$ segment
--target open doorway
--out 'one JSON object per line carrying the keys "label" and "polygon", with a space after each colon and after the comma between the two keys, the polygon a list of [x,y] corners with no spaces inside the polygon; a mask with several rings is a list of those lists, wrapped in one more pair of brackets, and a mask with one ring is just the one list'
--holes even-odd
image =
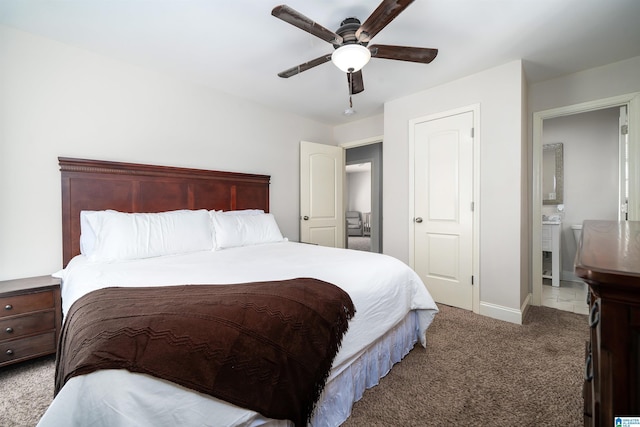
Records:
{"label": "open doorway", "polygon": [[[588,315],[587,288],[583,281],[574,274],[573,265],[584,219],[618,221],[620,212],[619,200],[620,196],[619,185],[621,172],[620,167],[620,136],[619,124],[626,108],[617,106],[546,119],[543,123],[543,204],[542,209],[543,223],[542,227],[543,249],[543,279],[542,306]],[[553,152],[559,152],[558,145],[562,154],[553,156]],[[552,157],[547,156],[551,150]],[[548,186],[555,181],[556,185]]]}
{"label": "open doorway", "polygon": [[346,198],[347,248],[382,253],[382,229],[381,225],[382,187],[382,142],[374,143],[346,149]]}
{"label": "open doorway", "polygon": [[[559,261],[558,274],[565,280],[572,281],[572,264],[577,244],[571,226],[577,227],[583,219],[599,219],[591,217],[607,215],[613,219],[619,216],[620,198],[626,198],[624,209],[629,211],[629,220],[638,217],[640,202],[640,192],[638,188],[627,183],[626,197],[621,195],[619,182],[622,168],[627,168],[627,182],[634,182],[639,169],[638,130],[636,125],[640,115],[638,94],[629,94],[535,113],[533,117],[533,170],[532,219],[532,251],[531,255],[532,281],[532,305],[549,305],[543,301],[543,259],[544,243],[545,227],[549,228],[549,222],[557,222],[564,231],[560,239],[560,253],[564,255],[564,260]],[[625,166],[614,135],[611,140],[609,154],[595,153],[592,160],[586,159],[585,142],[591,136],[583,133],[583,138],[577,138],[575,150],[564,153],[564,171],[570,174],[564,178],[565,189],[562,203],[549,205],[543,202],[543,144],[558,143],[573,136],[568,133],[564,136],[545,138],[554,125],[566,122],[593,122],[596,118],[608,114],[612,117],[607,121],[627,144],[628,153],[624,156]],[[607,162],[611,164],[608,169],[609,179],[597,178],[597,184],[581,187],[593,174],[595,165],[600,169],[605,170],[602,165]],[[609,182],[607,198],[612,200],[606,204],[611,212],[605,213],[593,210],[602,208],[605,204],[598,201],[604,197],[594,194],[595,189]],[[626,112],[628,125],[623,125],[621,117]],[[598,145],[598,151],[604,149],[600,141],[595,141]],[[558,293],[560,289],[552,289]]]}

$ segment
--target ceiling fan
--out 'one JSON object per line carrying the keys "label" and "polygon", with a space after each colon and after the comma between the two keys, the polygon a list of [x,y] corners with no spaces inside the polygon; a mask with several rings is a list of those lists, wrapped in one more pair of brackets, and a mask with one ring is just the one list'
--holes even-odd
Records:
{"label": "ceiling fan", "polygon": [[319,65],[331,61],[339,68],[347,74],[350,95],[360,93],[365,89],[361,70],[371,57],[423,63],[430,63],[437,55],[439,49],[386,45],[374,45],[368,46],[368,42],[415,0],[383,0],[374,12],[367,18],[363,24],[355,17],[346,18],[335,32],[329,30],[286,5],[276,6],[272,11],[272,15],[313,35],[333,45],[334,53],[324,55],[281,72],[277,76],[288,78]]}

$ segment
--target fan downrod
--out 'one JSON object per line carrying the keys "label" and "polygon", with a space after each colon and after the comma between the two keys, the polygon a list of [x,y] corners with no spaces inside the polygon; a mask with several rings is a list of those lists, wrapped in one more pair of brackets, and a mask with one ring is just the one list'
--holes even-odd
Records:
{"label": "fan downrod", "polygon": [[341,22],[340,27],[336,32],[343,40],[342,44],[333,44],[334,48],[338,49],[337,48],[343,45],[352,44],[360,44],[366,47],[369,42],[362,43],[357,41],[356,32],[360,27],[361,25],[360,19],[354,17],[350,17],[345,19]]}

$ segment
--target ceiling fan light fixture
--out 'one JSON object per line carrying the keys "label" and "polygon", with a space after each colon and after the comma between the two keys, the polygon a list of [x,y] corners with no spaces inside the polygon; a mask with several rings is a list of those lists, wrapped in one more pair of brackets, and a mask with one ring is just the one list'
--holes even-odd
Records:
{"label": "ceiling fan light fixture", "polygon": [[331,59],[335,66],[336,66],[345,73],[350,72],[356,72],[362,69],[369,61],[371,57],[371,52],[365,47],[359,44],[346,44],[335,50],[332,54]]}

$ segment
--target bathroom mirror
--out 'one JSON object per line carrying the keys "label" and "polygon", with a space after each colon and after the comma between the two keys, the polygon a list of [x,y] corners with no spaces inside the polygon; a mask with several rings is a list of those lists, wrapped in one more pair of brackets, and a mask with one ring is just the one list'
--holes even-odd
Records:
{"label": "bathroom mirror", "polygon": [[543,155],[542,192],[544,205],[555,205],[563,203],[563,143],[543,144]]}

